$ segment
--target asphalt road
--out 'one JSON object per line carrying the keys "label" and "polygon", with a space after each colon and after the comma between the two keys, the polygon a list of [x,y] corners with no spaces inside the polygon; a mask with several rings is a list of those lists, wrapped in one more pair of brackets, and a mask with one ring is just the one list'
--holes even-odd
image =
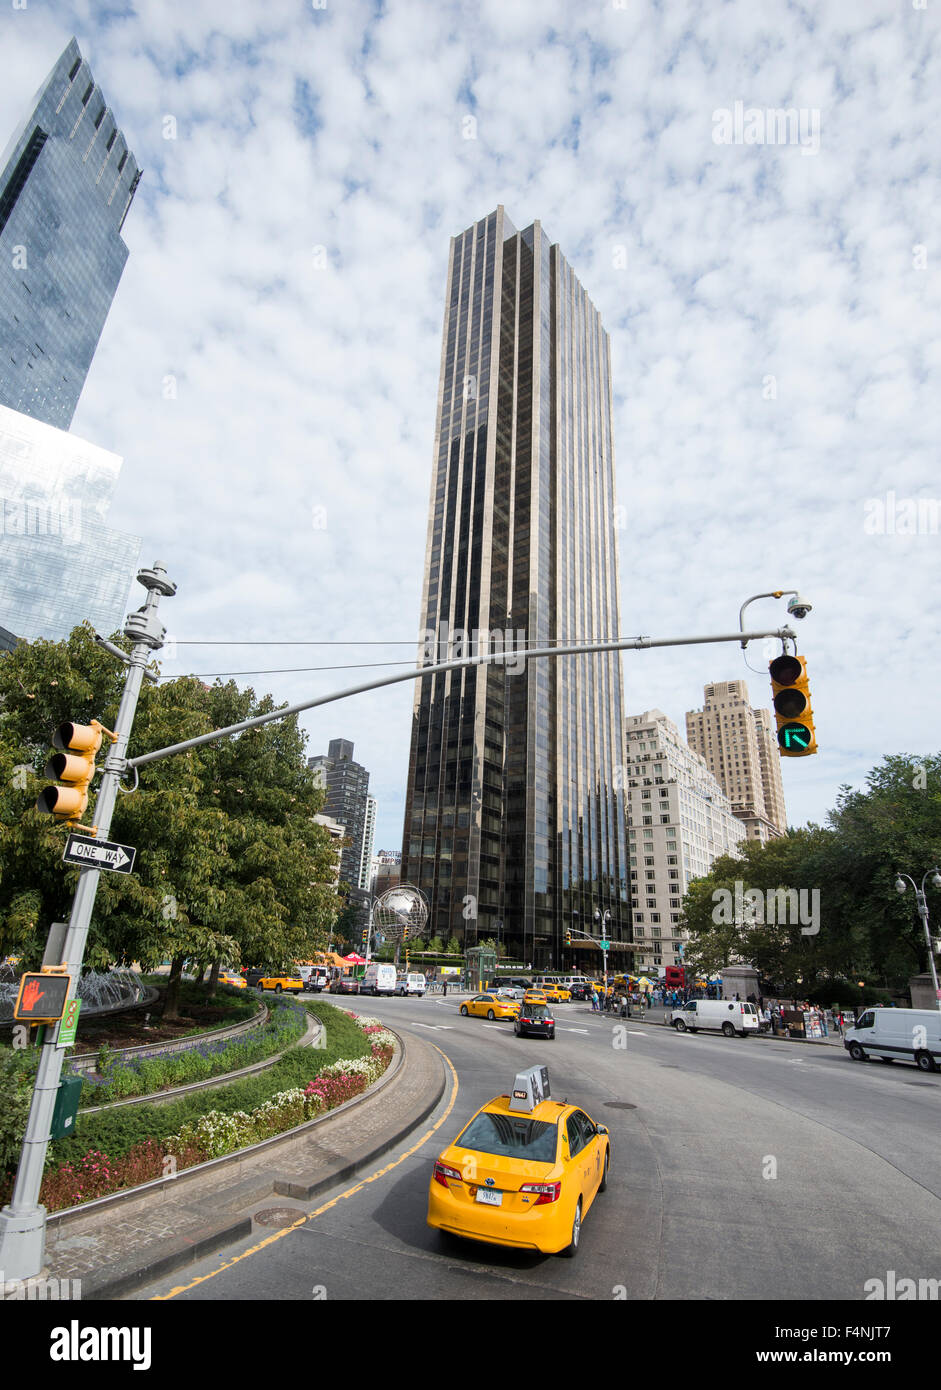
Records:
{"label": "asphalt road", "polygon": [[[853,1064],[843,1050],[767,1039],[678,1034],[665,1028],[593,1015],[584,1004],[557,1007],[557,1040],[516,1039],[511,1025],[459,1017],[459,997],[343,1001],[432,1043],[442,1051],[450,1085],[431,1121],[368,1174],[307,1206],[277,1198],[263,1204],[317,1214],[289,1234],[263,1227],[250,1238],[134,1295],[182,1300],[505,1300],[509,1299],[864,1300],[867,1279],[941,1279],[941,1156],[938,1143],[941,1075],[924,1076],[911,1065]],[[576,1102],[611,1131],[612,1159],[609,1186],[586,1216],[579,1253],[573,1261],[443,1239],[425,1223],[431,1163],[481,1104],[510,1086],[517,1069],[546,1061],[554,1098]]]}

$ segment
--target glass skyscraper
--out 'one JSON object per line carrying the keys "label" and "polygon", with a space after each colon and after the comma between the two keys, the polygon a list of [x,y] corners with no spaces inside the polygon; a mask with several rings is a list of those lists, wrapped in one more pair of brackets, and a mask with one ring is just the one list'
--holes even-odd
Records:
{"label": "glass skyscraper", "polygon": [[121,458],[67,433],[129,252],[119,234],[140,177],[138,166],[73,38],[63,52],[0,161],[0,525],[0,621],[8,632],[1,648],[9,648],[11,636],[60,640],[85,619],[106,635],[121,627],[140,549],[140,538],[111,530],[104,523],[121,467]]}
{"label": "glass skyscraper", "polygon": [[[558,248],[550,243],[538,222],[518,233],[501,207],[451,241],[422,611],[423,664],[476,653],[479,643],[543,646],[615,638],[619,633],[618,570],[609,340],[596,310]],[[624,808],[617,788],[625,760],[620,655],[609,653],[467,669],[423,679],[416,685],[403,842],[402,880],[419,886],[430,903],[429,936],[456,937],[467,946],[492,937],[526,964],[601,967],[601,953],[578,945],[580,932],[612,940],[611,965],[629,963],[630,922]]]}
{"label": "glass skyscraper", "polygon": [[60,57],[0,161],[0,323],[4,332],[0,349],[0,403],[64,430],[69,427],[128,255],[120,231],[141,175],[136,162],[73,38]]}
{"label": "glass skyscraper", "polygon": [[86,620],[105,636],[122,627],[140,552],[140,538],[108,528],[105,521],[122,462],[120,457],[68,433],[0,405],[0,623],[22,639],[64,640],[76,625]]}

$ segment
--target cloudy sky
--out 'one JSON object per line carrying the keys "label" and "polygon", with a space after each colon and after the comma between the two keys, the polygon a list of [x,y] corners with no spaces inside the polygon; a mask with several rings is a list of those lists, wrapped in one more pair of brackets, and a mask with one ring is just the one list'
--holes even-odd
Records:
{"label": "cloudy sky", "polygon": [[[820,756],[782,764],[790,823],[822,821],[841,783],[859,784],[885,753],[938,750],[939,407],[939,5],[923,0],[665,2],[654,0],[481,0],[469,5],[437,0],[310,0],[64,3],[23,0],[0,11],[0,146],[74,33],[145,174],[123,231],[131,254],[72,429],[126,460],[109,523],[143,535],[142,561],[163,561],[180,590],[164,607],[176,655],[166,672],[261,672],[238,680],[291,702],[369,679],[368,662],[412,662],[419,615],[449,238],[502,202],[517,228],[539,218],[598,306],[613,344],[623,636],[732,632],[743,600],[764,590],[799,588],[814,605],[799,634],[811,677]],[[336,736],[352,739],[380,804],[376,847],[400,848],[412,691],[404,684],[305,716],[312,754]],[[765,651],[728,645],[625,655],[626,709],[662,708],[681,726],[709,680],[747,678],[753,704],[770,704]],[[766,600],[748,610],[754,627],[784,622],[785,601]],[[787,107],[797,119],[781,126],[763,113]]]}

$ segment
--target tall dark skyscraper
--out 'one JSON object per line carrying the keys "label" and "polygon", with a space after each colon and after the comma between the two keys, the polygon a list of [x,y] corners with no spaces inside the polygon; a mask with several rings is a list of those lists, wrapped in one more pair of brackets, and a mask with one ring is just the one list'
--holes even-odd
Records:
{"label": "tall dark skyscraper", "polygon": [[68,430],[128,255],[120,231],[141,175],[136,162],[73,38],[60,57],[0,162],[0,403],[50,425]]}
{"label": "tall dark skyscraper", "polygon": [[121,627],[139,552],[139,538],[109,528],[105,521],[121,468],[121,458],[67,432],[128,255],[120,231],[141,173],[74,39],[61,56],[0,161],[0,611],[0,623],[21,638],[60,640],[85,619],[107,634]]}
{"label": "tall dark skyscraper", "polygon": [[[611,638],[619,634],[618,572],[609,340],[592,303],[559,250],[536,223],[518,233],[500,207],[451,242],[421,623],[425,638],[512,632],[534,647]],[[524,663],[523,670],[491,666],[422,679],[416,686],[403,843],[402,880],[419,886],[431,905],[427,935],[455,936],[469,946],[490,936],[533,967],[564,964],[601,967],[601,953],[576,946],[579,931],[613,941],[612,965],[629,963],[630,920],[624,811],[617,770],[625,763],[620,656],[609,653]],[[428,647],[422,659],[427,666],[449,655]],[[567,928],[575,933],[570,949],[564,945]]]}

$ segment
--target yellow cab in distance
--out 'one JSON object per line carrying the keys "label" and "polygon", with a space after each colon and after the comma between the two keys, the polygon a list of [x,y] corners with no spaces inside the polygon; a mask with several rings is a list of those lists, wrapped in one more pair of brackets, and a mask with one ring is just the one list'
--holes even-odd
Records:
{"label": "yellow cab in distance", "polygon": [[558,985],[546,985],[541,988],[546,1001],[556,1003],[567,1002],[571,1002],[571,992],[563,987]]}
{"label": "yellow cab in distance", "polygon": [[489,1020],[498,1020],[515,1019],[519,1013],[520,1005],[518,1001],[499,998],[495,993],[490,992],[478,995],[461,1005],[460,1012],[463,1016],[485,1017]]}
{"label": "yellow cab in distance", "polygon": [[228,985],[237,989],[247,989],[247,982],[243,976],[230,969],[220,970],[218,977],[218,983]]}
{"label": "yellow cab in distance", "polygon": [[548,1003],[545,990],[541,989],[528,989],[524,992],[523,1003]]}
{"label": "yellow cab in distance", "polygon": [[572,1257],[578,1252],[583,1220],[598,1194],[607,1187],[610,1147],[607,1127],[596,1125],[578,1105],[550,1100],[548,1069],[538,1065],[516,1075],[512,1094],[498,1096],[478,1110],[453,1143],[436,1159],[430,1181],[427,1224],[446,1233],[492,1244]]}

